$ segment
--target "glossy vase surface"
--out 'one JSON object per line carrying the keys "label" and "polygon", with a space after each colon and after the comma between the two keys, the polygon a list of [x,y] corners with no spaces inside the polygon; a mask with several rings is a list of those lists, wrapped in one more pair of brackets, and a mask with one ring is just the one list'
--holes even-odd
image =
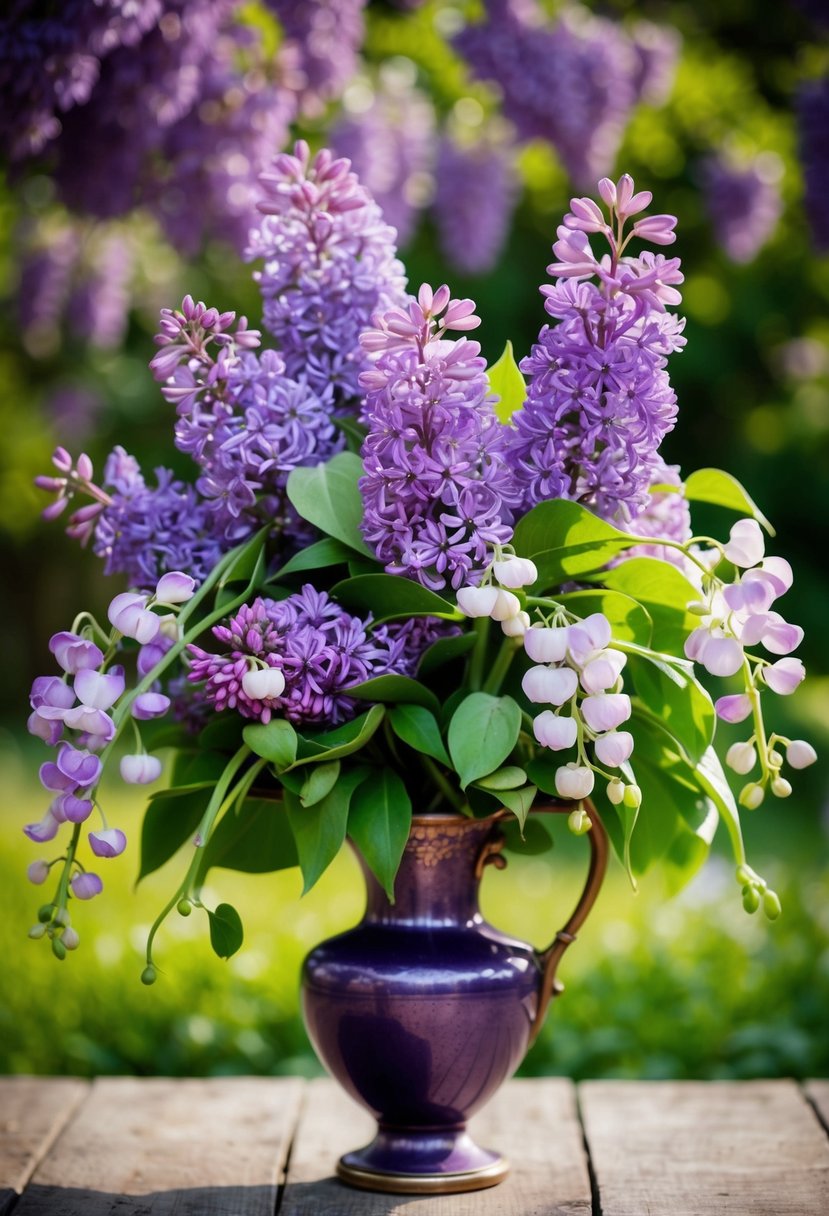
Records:
{"label": "glossy vase surface", "polygon": [[[445,1192],[490,1186],[504,1178],[509,1166],[496,1151],[477,1146],[466,1131],[466,1121],[520,1065],[554,986],[549,955],[497,930],[482,918],[478,905],[479,880],[488,861],[504,864],[499,854],[503,840],[497,816],[483,821],[452,815],[416,816],[396,880],[393,905],[361,859],[367,887],[367,908],[360,925],[319,945],[306,959],[303,978],[303,1010],[308,1033],[322,1062],[351,1095],[377,1118],[378,1134],[369,1146],[343,1156],[337,1169],[340,1176],[353,1185],[396,1192]],[[575,934],[570,932],[551,946],[560,954]]]}

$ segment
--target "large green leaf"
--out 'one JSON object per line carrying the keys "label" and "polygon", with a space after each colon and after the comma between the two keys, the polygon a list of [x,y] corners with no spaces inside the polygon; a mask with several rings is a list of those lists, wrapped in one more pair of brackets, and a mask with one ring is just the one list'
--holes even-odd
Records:
{"label": "large green leaf", "polygon": [[415,750],[433,758],[450,767],[451,762],[443,742],[437,720],[429,710],[419,705],[401,704],[389,710],[389,720],[396,735],[404,742]]}
{"label": "large green leaf", "polygon": [[235,908],[230,904],[222,903],[213,911],[208,911],[211,944],[214,951],[220,958],[227,959],[237,952],[243,943],[244,935],[241,919]]}
{"label": "large green leaf", "polygon": [[460,702],[451,719],[447,736],[449,753],[463,789],[476,778],[484,776],[499,768],[515,747],[521,727],[521,712],[517,703],[509,696],[497,697],[481,692],[474,692]]}
{"label": "large green leaf", "polygon": [[644,646],[652,645],[652,622],[648,611],[632,596],[618,591],[597,589],[571,592],[555,597],[565,608],[583,618],[594,613],[603,613],[611,624],[613,635],[618,640],[635,642]]}
{"label": "large green leaf", "polygon": [[310,570],[317,570],[336,565],[345,564],[354,556],[354,550],[339,540],[332,537],[325,537],[301,550],[279,569],[275,578]]}
{"label": "large green leaf", "polygon": [[278,770],[287,769],[293,764],[296,758],[298,745],[298,736],[292,724],[283,719],[272,719],[266,724],[256,722],[246,726],[243,731],[244,742],[257,755],[273,763]]}
{"label": "large green leaf", "polygon": [[313,806],[329,794],[339,778],[341,766],[338,760],[315,764],[310,766],[307,771],[307,775],[302,783],[300,793],[300,801],[304,807]]}
{"label": "large green leaf", "polygon": [[211,868],[216,867],[250,873],[262,873],[289,868],[298,864],[296,845],[283,804],[278,800],[248,798],[236,809],[226,812],[211,834],[203,852],[196,880],[199,886]]}
{"label": "large green leaf", "polygon": [[653,625],[653,633],[650,645],[657,651],[682,654],[685,639],[699,623],[699,619],[687,611],[687,605],[700,597],[699,591],[675,565],[657,558],[647,557],[637,557],[624,560],[598,577],[602,584],[635,599],[647,610]]}
{"label": "large green leaf", "polygon": [[440,703],[432,691],[416,680],[406,676],[393,674],[378,676],[347,688],[348,695],[356,699],[388,704],[406,704],[422,706],[436,714],[440,709]]}
{"label": "large green leaf", "polygon": [[349,609],[372,614],[375,623],[400,617],[432,616],[456,620],[464,619],[454,604],[410,579],[381,573],[359,575],[336,584],[331,593],[335,599]]}
{"label": "large green leaf", "polygon": [[296,468],[290,473],[287,483],[287,496],[300,516],[324,532],[368,557],[375,557],[363,540],[360,529],[364,507],[357,483],[363,474],[362,460],[355,453],[341,452],[323,464],[311,467]]}
{"label": "large green leaf", "polygon": [[360,749],[368,743],[379,727],[385,715],[385,707],[376,703],[364,714],[336,729],[316,736],[299,736],[298,758],[292,767],[297,768],[302,765],[323,761],[328,762],[352,754]]}
{"label": "large green leaf", "polygon": [[185,792],[161,791],[151,798],[143,819],[141,837],[141,854],[138,881],[160,868],[196,831],[212,794],[214,786],[210,784]]}
{"label": "large green leaf", "polygon": [[438,639],[428,647],[422,654],[417,667],[417,674],[422,677],[436,671],[442,670],[447,664],[466,655],[475,646],[476,636],[472,631]]}
{"label": "large green leaf", "polygon": [[729,473],[715,468],[703,468],[692,473],[685,479],[685,498],[694,501],[700,501],[722,506],[753,518],[759,522],[771,536],[775,535],[774,529],[740,482]]}
{"label": "large green leaf", "polygon": [[348,833],[360,850],[367,864],[383,887],[391,901],[394,896],[394,880],[410,830],[412,817],[411,803],[403,781],[392,769],[383,768],[373,771],[356,790],[351,800],[348,819]]}
{"label": "large green leaf", "polygon": [[632,681],[636,693],[646,710],[659,719],[678,742],[692,762],[697,762],[704,754],[712,742],[716,720],[711,697],[694,676],[689,666],[671,664],[658,659],[653,659],[629,652],[626,674]]}
{"label": "large green leaf", "polygon": [[475,785],[491,791],[500,791],[517,789],[525,784],[527,779],[527,774],[524,769],[516,766],[507,766],[498,769],[484,777],[479,778]]}
{"label": "large green leaf", "polygon": [[577,503],[560,499],[539,503],[521,519],[516,527],[512,543],[520,556],[532,559],[537,566],[539,577],[532,591],[539,591],[552,587],[573,578],[598,571],[622,550],[641,540],[618,530]]}
{"label": "large green leaf", "polygon": [[313,806],[303,807],[299,797],[286,788],[284,797],[286,809],[295,841],[304,883],[303,893],[307,892],[316,882],[340,850],[346,835],[349,806],[354,791],[365,776],[365,768],[356,768],[343,774],[327,796]]}
{"label": "large green leaf", "polygon": [[200,732],[198,738],[199,747],[208,750],[212,749],[219,752],[236,752],[242,743],[242,733],[246,722],[236,711],[228,711],[213,718]]}
{"label": "large green leaf", "polygon": [[214,785],[221,776],[227,765],[227,756],[203,748],[176,751],[170,782],[171,788],[204,784]]}
{"label": "large green leaf", "polygon": [[501,423],[508,423],[514,412],[524,404],[527,394],[526,384],[514,356],[512,342],[508,340],[501,356],[488,370],[487,374],[491,391],[499,397],[495,407],[495,411]]}

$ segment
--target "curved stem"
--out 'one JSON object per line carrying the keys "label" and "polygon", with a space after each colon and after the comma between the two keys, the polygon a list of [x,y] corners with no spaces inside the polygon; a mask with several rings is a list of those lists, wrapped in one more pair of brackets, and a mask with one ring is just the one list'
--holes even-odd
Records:
{"label": "curved stem", "polygon": [[495,695],[499,690],[520,644],[520,639],[505,638],[488,676],[483,684],[482,691]]}
{"label": "curved stem", "polygon": [[489,636],[490,618],[486,617],[476,618],[474,625],[474,631],[477,638],[471,655],[469,667],[469,685],[472,691],[480,691],[483,680],[483,670],[486,657],[487,645]]}

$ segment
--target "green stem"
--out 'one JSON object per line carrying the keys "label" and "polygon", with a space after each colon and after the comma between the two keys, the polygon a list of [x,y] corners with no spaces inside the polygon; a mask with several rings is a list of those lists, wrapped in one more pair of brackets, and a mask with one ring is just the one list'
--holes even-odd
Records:
{"label": "green stem", "polygon": [[465,802],[462,796],[454,789],[435,763],[427,756],[421,754],[420,759],[435,784],[447,800],[460,812],[465,812]]}
{"label": "green stem", "polygon": [[489,636],[490,618],[484,617],[475,619],[474,628],[476,639],[471,655],[469,669],[469,685],[472,691],[480,691],[483,681],[483,671],[486,658],[487,646]]}
{"label": "green stem", "polygon": [[521,639],[505,638],[490,672],[483,685],[483,691],[495,695],[499,690],[504,678],[521,643]]}

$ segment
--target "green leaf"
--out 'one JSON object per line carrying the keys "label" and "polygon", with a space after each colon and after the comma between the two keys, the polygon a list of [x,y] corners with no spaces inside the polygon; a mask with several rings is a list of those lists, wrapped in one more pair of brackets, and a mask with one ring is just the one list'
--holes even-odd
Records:
{"label": "green leaf", "polygon": [[288,498],[301,517],[331,536],[370,558],[374,558],[373,552],[367,547],[360,532],[363,510],[362,498],[357,484],[364,471],[360,457],[351,452],[341,452],[320,465],[293,469],[289,475],[286,490]]}
{"label": "green leaf", "polygon": [[739,809],[717,754],[711,746],[696,764],[696,778],[716,807],[728,831],[736,864],[743,864],[745,860],[745,852],[742,836]]}
{"label": "green leaf", "polygon": [[529,761],[526,766],[527,776],[542,792],[555,798],[559,798],[555,785],[555,772],[564,763],[566,758],[555,760],[548,756],[539,756]]}
{"label": "green leaf", "polygon": [[237,713],[233,711],[229,711],[214,718],[202,729],[198,736],[198,743],[201,748],[223,752],[235,752],[241,746],[243,729],[246,721]]}
{"label": "green leaf", "polygon": [[637,695],[646,709],[663,723],[665,727],[678,742],[692,762],[698,762],[712,743],[716,720],[711,697],[693,675],[690,666],[670,664],[662,660],[628,652],[626,673],[631,679]]}
{"label": "green leaf", "polygon": [[346,415],[335,415],[330,418],[333,423],[346,437],[348,444],[349,450],[359,454],[360,450],[368,432],[368,428],[354,418]]}
{"label": "green leaf", "polygon": [[398,617],[431,616],[455,620],[463,619],[462,615],[452,603],[414,581],[397,576],[379,573],[359,575],[336,584],[331,593],[332,597],[347,608],[365,613],[372,612],[375,625]]}
{"label": "green leaf", "polygon": [[496,795],[503,805],[515,814],[522,829],[526,823],[527,817],[534,802],[538,789],[533,785],[528,785],[519,789],[501,790]]}
{"label": "green leaf", "polygon": [[651,557],[634,557],[623,561],[598,577],[605,586],[632,597],[645,607],[652,621],[653,633],[650,644],[656,650],[671,653],[682,653],[684,642],[689,634],[699,623],[699,619],[687,611],[687,605],[700,597],[699,591],[676,566],[666,561]]}
{"label": "green leaf", "polygon": [[508,340],[501,356],[488,370],[487,374],[491,391],[497,395],[499,399],[495,406],[496,415],[502,423],[509,423],[513,413],[523,405],[527,396],[526,384],[514,356],[512,342]]}
{"label": "green leaf", "polygon": [[441,705],[434,693],[416,680],[403,675],[387,674],[373,678],[347,688],[348,696],[361,700],[366,700],[382,703],[419,705],[438,714]]}
{"label": "green leaf", "polygon": [[436,670],[440,670],[452,661],[464,656],[474,647],[476,639],[475,633],[467,632],[458,635],[439,639],[428,647],[423,653],[418,664],[417,672],[418,676],[425,676]]}
{"label": "green leaf", "polygon": [[329,793],[313,806],[303,807],[299,798],[290,789],[285,791],[285,806],[295,841],[304,883],[303,895],[313,886],[340,850],[345,838],[350,801],[355,789],[365,779],[366,771],[363,767],[345,772]]}
{"label": "green leaf", "polygon": [[553,846],[553,840],[544,823],[545,816],[530,816],[523,826],[516,820],[510,820],[503,823],[502,829],[506,838],[505,849],[511,852],[524,855],[538,855],[549,851]]}
{"label": "green leaf", "polygon": [[534,593],[559,584],[570,579],[600,570],[620,551],[642,540],[618,530],[577,503],[556,498],[538,504],[521,519],[516,527],[512,542],[517,553],[534,561],[540,576],[532,589]]}
{"label": "green leaf", "polygon": [[357,751],[370,741],[385,716],[385,709],[382,705],[376,704],[364,714],[336,729],[314,737],[300,736],[299,741],[298,757],[293,766],[294,769],[305,764],[316,762],[322,759],[328,761],[341,758]]}
{"label": "green leaf", "polygon": [[340,764],[338,760],[312,765],[303,783],[300,795],[300,801],[304,807],[313,806],[328,795],[338,780],[340,773]]}
{"label": "green leaf", "polygon": [[396,735],[404,742],[415,750],[431,757],[450,767],[451,762],[442,739],[439,726],[435,716],[422,706],[410,704],[397,705],[389,711],[389,720]]}
{"label": "green leaf", "polygon": [[242,923],[238,913],[232,905],[223,902],[213,911],[208,911],[211,945],[215,953],[222,959],[227,959],[237,952],[243,943],[244,935]]}
{"label": "green leaf", "polygon": [[170,781],[171,789],[202,784],[214,785],[225,770],[228,760],[227,756],[201,748],[197,750],[178,751],[175,756]]}
{"label": "green leaf", "polygon": [[[267,533],[265,529],[261,529],[239,553],[224,572],[217,585],[218,591],[221,592],[231,584],[243,583],[257,585],[265,571],[264,547]],[[217,594],[217,607],[219,599]]]}
{"label": "green leaf", "polygon": [[203,852],[196,880],[200,886],[211,868],[216,867],[248,873],[264,873],[289,868],[298,864],[296,846],[283,803],[274,799],[246,799],[236,811],[227,811],[211,834]]}
{"label": "green leaf", "polygon": [[266,724],[252,723],[243,729],[243,740],[255,754],[273,763],[278,770],[289,768],[297,757],[298,737],[291,723],[282,719],[273,719]]}
{"label": "green leaf", "polygon": [[488,775],[477,780],[475,784],[480,787],[489,790],[499,791],[516,789],[526,783],[527,775],[524,769],[514,766],[507,766],[498,769]]}
{"label": "green leaf", "polygon": [[354,555],[353,549],[335,538],[325,537],[299,552],[280,568],[275,577],[279,579],[286,575],[311,570],[316,570],[347,563]]}
{"label": "green leaf", "polygon": [[481,692],[476,692],[465,697],[453,714],[448,730],[448,746],[451,759],[460,779],[461,787],[465,788],[472,781],[496,770],[514,749],[521,727],[521,711],[516,702],[508,696],[497,697]]}
{"label": "green leaf", "polygon": [[210,784],[188,792],[162,791],[151,798],[142,823],[141,844],[141,856],[137,882],[160,868],[196,831],[209,801],[214,786]]}
{"label": "green leaf", "polygon": [[348,833],[361,852],[366,862],[381,884],[390,900],[394,899],[394,880],[410,830],[412,817],[411,803],[403,781],[392,769],[383,768],[375,771],[359,786],[352,799],[348,819]]}
{"label": "green leaf", "polygon": [[691,473],[685,480],[685,496],[688,500],[706,502],[725,507],[741,514],[751,516],[761,524],[771,536],[775,535],[774,529],[740,482],[729,473],[715,468],[704,468]]}
{"label": "green leaf", "polygon": [[611,625],[614,638],[623,641],[632,641],[644,646],[652,645],[653,624],[648,611],[631,595],[612,590],[581,590],[557,596],[557,600],[568,609],[583,618],[593,613],[604,613]]}

